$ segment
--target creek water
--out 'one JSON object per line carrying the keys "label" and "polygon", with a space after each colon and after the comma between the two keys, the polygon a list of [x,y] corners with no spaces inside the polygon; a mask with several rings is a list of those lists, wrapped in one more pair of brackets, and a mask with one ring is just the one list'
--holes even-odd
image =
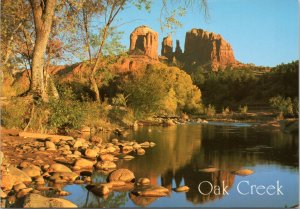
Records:
{"label": "creek water", "polygon": [[[167,127],[145,127],[131,133],[127,138],[142,142],[148,140],[156,143],[155,147],[146,149],[146,154],[129,161],[117,161],[118,168],[127,168],[133,171],[137,178],[148,177],[153,185],[160,185],[172,190],[169,196],[160,198],[152,197],[139,197],[130,195],[130,192],[113,192],[106,198],[96,196],[85,189],[85,185],[66,185],[63,189],[72,193],[70,196],[64,197],[82,208],[125,207],[236,207],[290,207],[298,204],[299,189],[298,140],[298,135],[292,135],[277,131],[267,129],[257,128],[248,124],[236,123],[210,123],[206,124],[192,124]],[[246,168],[254,171],[253,175],[243,176],[235,175],[233,171]],[[176,193],[171,189],[182,185],[187,185],[191,189],[185,193]],[[104,182],[107,176],[95,172],[92,177],[94,182]],[[209,174],[200,169],[213,167],[219,170]],[[271,184],[276,188],[267,191],[261,187],[255,190],[260,184],[267,188]],[[201,182],[206,182],[200,185],[201,194],[198,187]],[[223,187],[227,192],[222,193]],[[214,187],[212,190],[209,182]]]}

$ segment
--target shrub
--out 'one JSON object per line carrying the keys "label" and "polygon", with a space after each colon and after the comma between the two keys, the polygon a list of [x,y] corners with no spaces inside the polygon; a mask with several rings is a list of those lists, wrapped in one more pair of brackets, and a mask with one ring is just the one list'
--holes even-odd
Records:
{"label": "shrub", "polygon": [[112,122],[122,126],[128,126],[126,127],[132,126],[135,120],[134,113],[131,109],[123,107],[113,107],[109,112],[109,117]]}
{"label": "shrub", "polygon": [[299,99],[297,96],[295,99],[294,97],[293,104],[293,112],[295,116],[298,116],[299,114]]}
{"label": "shrub", "polygon": [[9,128],[19,128],[24,129],[26,126],[29,120],[30,116],[30,110],[32,106],[32,104],[28,101],[21,99],[16,99],[12,100],[8,105],[3,106],[2,110],[1,119],[1,123],[4,127]]}
{"label": "shrub", "polygon": [[84,112],[83,119],[83,124],[90,127],[94,127],[95,129],[99,128],[110,127],[111,124],[110,123],[108,116],[110,110],[110,106],[105,102],[101,103],[97,102],[85,102],[81,104],[84,107],[83,112]]}
{"label": "shrub", "polygon": [[239,112],[242,114],[247,114],[248,110],[248,106],[246,105],[244,106],[239,106]]}
{"label": "shrub", "polygon": [[215,107],[213,105],[209,104],[208,107],[205,108],[205,114],[210,117],[213,117],[216,113]]}
{"label": "shrub", "polygon": [[83,123],[84,115],[84,111],[83,106],[80,102],[69,100],[54,100],[48,103],[48,105],[50,112],[48,123],[49,127],[54,129],[79,128]]}
{"label": "shrub", "polygon": [[201,108],[201,92],[192,82],[191,78],[188,74],[176,67],[169,67],[163,64],[154,64],[156,65],[151,65],[146,69],[144,74],[140,76],[135,76],[131,79],[123,83],[122,87],[126,95],[128,95],[128,105],[138,112],[143,112],[147,114],[173,114],[182,111],[190,113],[194,111],[199,111]]}
{"label": "shrub", "polygon": [[227,116],[230,115],[231,112],[229,107],[224,108],[222,110],[222,114],[223,116]]}
{"label": "shrub", "polygon": [[293,114],[293,104],[291,98],[289,97],[285,99],[284,97],[280,96],[275,96],[277,97],[272,97],[269,101],[271,105],[271,107],[275,108],[278,113],[279,118],[283,118],[285,116]]}
{"label": "shrub", "polygon": [[112,99],[112,104],[116,106],[127,106],[127,98],[123,95],[125,94],[118,94],[113,98]]}

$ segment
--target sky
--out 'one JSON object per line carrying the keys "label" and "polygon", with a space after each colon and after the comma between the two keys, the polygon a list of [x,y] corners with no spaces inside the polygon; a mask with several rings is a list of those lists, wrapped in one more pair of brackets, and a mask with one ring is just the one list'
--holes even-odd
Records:
{"label": "sky", "polygon": [[[209,18],[205,18],[199,7],[190,8],[185,16],[180,19],[183,25],[182,27],[177,29],[175,34],[172,35],[174,49],[175,47],[175,40],[180,40],[181,49],[184,49],[185,34],[193,28],[199,28],[222,35],[225,40],[230,43],[234,51],[235,58],[239,61],[245,63],[252,63],[259,66],[275,66],[282,63],[287,63],[299,59],[299,33],[298,0],[208,0]],[[163,38],[168,35],[168,31],[161,31],[159,18],[162,5],[160,0],[152,0],[153,2],[150,13],[144,10],[138,10],[133,6],[127,8],[119,14],[117,25],[119,24],[119,30],[124,32],[122,43],[129,48],[130,40],[129,41],[130,34],[135,28],[141,25],[146,25],[153,29],[159,33],[159,55],[161,48],[161,42]],[[177,5],[175,3],[172,7],[176,9]]]}

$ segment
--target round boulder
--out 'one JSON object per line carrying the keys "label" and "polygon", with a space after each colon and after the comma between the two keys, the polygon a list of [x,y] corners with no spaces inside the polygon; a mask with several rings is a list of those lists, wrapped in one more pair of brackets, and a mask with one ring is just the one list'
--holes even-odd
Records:
{"label": "round boulder", "polygon": [[236,175],[245,176],[250,175],[254,173],[255,172],[249,169],[239,169],[241,170],[237,170],[232,173]]}
{"label": "round boulder", "polygon": [[92,159],[96,158],[98,154],[96,150],[90,149],[88,148],[87,150],[86,148],[85,155],[87,158],[92,158]]}
{"label": "round boulder", "polygon": [[97,163],[96,166],[97,169],[103,169],[103,170],[107,169],[107,170],[111,169],[115,169],[117,167],[115,163],[111,161],[101,161]]}
{"label": "round boulder", "polygon": [[137,182],[137,185],[150,185],[150,180],[147,178],[139,178]]}
{"label": "round boulder", "polygon": [[137,151],[137,154],[140,155],[144,155],[145,154],[145,150],[143,148],[139,148]]}
{"label": "round boulder", "polygon": [[176,192],[188,192],[190,188],[187,186],[181,186],[174,189]]}
{"label": "round boulder", "polygon": [[64,165],[57,163],[55,163],[51,165],[50,166],[48,170],[48,172],[72,172],[71,169]]}
{"label": "round boulder", "polygon": [[99,156],[100,160],[103,161],[113,161],[114,160],[114,156],[110,154],[103,154]]}
{"label": "round boulder", "polygon": [[129,182],[134,183],[135,179],[134,173],[127,169],[118,169],[114,171],[113,171],[109,174],[108,179],[109,182],[114,181],[118,181]]}
{"label": "round boulder", "polygon": [[80,158],[82,159],[78,159],[75,163],[74,167],[80,167],[82,169],[89,169],[93,168],[94,162],[91,161],[86,159]]}

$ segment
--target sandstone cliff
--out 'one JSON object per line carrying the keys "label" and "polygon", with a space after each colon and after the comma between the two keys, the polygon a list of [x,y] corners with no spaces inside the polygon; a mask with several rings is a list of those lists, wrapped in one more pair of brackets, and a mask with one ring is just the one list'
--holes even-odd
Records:
{"label": "sandstone cliff", "polygon": [[131,33],[130,38],[130,49],[129,53],[131,54],[142,55],[146,55],[151,58],[154,59],[158,59],[158,33],[146,26],[139,26]]}
{"label": "sandstone cliff", "polygon": [[185,45],[184,50],[184,59],[185,63],[188,63],[200,65],[205,65],[209,64],[214,70],[228,66],[239,64],[235,59],[233,51],[231,46],[221,35],[210,32],[205,31],[201,29],[193,29],[186,33]]}
{"label": "sandstone cliff", "polygon": [[170,35],[164,38],[163,39],[161,51],[161,55],[166,57],[170,60],[172,59],[173,55],[173,43],[172,38]]}

